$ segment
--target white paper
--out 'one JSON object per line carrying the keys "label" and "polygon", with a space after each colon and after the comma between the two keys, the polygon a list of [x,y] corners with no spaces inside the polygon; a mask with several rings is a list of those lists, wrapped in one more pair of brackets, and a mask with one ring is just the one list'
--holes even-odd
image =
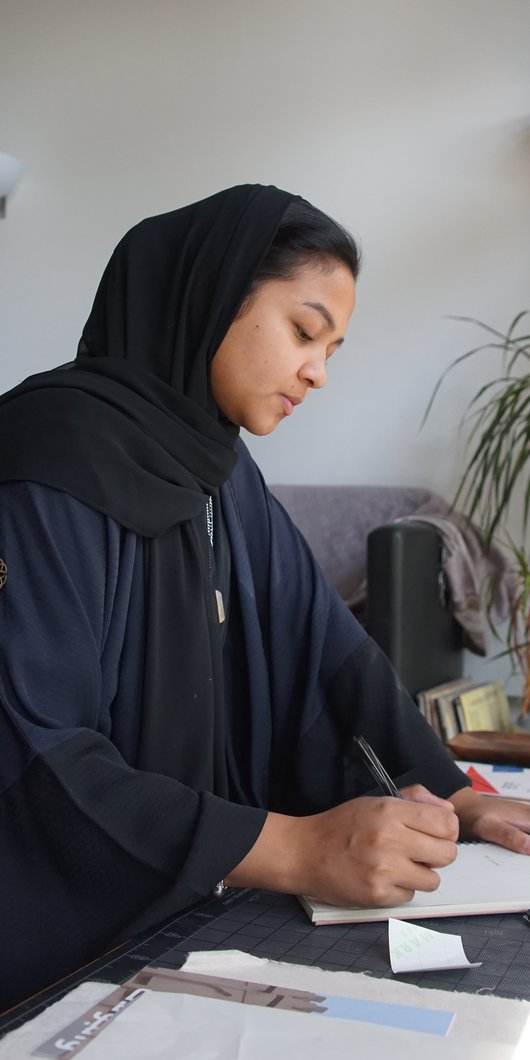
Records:
{"label": "white paper", "polygon": [[360,1055],[375,1060],[425,1060],[426,1055],[431,1060],[514,1060],[514,1047],[456,1037],[435,1038],[427,1035],[385,1027],[330,1019],[324,1020],[293,1012],[234,1004],[195,996],[148,992],[127,1010],[82,1051],[83,1060],[147,1060],[230,1060],[342,1060]]}
{"label": "white paper", "polygon": [[502,796],[517,800],[530,801],[530,769],[526,768],[486,764],[476,762],[456,761],[456,765],[472,780],[473,789],[485,795]]}
{"label": "white paper", "polygon": [[[530,1003],[482,994],[469,994],[434,990],[398,980],[379,979],[360,973],[323,971],[322,969],[271,961],[238,951],[215,951],[191,953],[185,965],[186,970],[251,979],[263,978],[265,969],[267,981],[315,991],[408,1005],[422,1005],[445,1008],[449,1000],[456,1017],[449,1036],[466,1042],[468,1060],[477,1055],[469,1049],[469,1041],[480,1043],[479,1056],[484,1060],[508,1057],[512,1060],[527,1060],[530,1055]],[[86,983],[20,1028],[10,1033],[0,1043],[0,1058],[7,1060],[36,1060],[31,1052],[54,1032],[58,1032],[74,1017],[79,1016],[92,1004],[97,1002],[115,987],[98,983]],[[112,1060],[120,1060],[127,1055],[115,1050]],[[432,1059],[432,1039],[424,1055]],[[362,1054],[351,1050],[344,1055],[350,1058]],[[142,1059],[156,1060],[152,1053],[146,1053]],[[85,1048],[80,1057],[92,1060]],[[101,1042],[107,1033],[107,1029],[101,1033]],[[269,1060],[277,1060],[270,1051]],[[366,1056],[374,1057],[367,1051]]]}
{"label": "white paper", "polygon": [[[518,1044],[525,1026],[530,1027],[530,1002],[499,997],[488,994],[476,994],[427,988],[401,980],[377,978],[367,969],[366,973],[325,970],[315,967],[268,961],[240,951],[194,951],[187,958],[183,969],[194,972],[236,976],[241,979],[263,978],[266,963],[266,977],[268,982],[314,991],[407,1005],[447,1008],[449,1003],[456,1016],[450,1035],[506,1044]],[[530,1050],[524,1060],[530,1057]]]}
{"label": "white paper", "polygon": [[389,918],[388,925],[388,935],[391,967],[394,973],[406,973],[424,971],[478,967],[482,962],[470,962],[465,955],[461,937],[453,934],[443,933],[405,921]]}

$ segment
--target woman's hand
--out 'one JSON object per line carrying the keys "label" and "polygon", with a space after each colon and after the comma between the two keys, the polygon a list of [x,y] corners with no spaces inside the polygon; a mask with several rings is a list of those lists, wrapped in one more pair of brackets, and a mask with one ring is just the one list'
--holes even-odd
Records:
{"label": "woman's hand", "polygon": [[462,839],[478,839],[494,843],[520,853],[530,854],[530,804],[519,801],[480,795],[467,787],[456,792],[451,798],[460,822],[460,831]]}
{"label": "woman's hand", "polygon": [[305,893],[336,905],[391,906],[411,900],[416,890],[434,891],[439,884],[439,876],[433,869],[447,865],[455,859],[458,821],[451,804],[434,796],[418,785],[406,790],[404,800],[388,797],[359,797],[320,814],[298,818],[269,813],[260,837],[245,859],[227,877],[226,882],[235,886],[257,886],[295,894]]}

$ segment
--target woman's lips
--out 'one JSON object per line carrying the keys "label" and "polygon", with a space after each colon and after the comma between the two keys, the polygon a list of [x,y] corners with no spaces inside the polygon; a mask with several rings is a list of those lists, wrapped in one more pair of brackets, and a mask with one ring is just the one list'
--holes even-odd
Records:
{"label": "woman's lips", "polygon": [[301,403],[301,399],[294,397],[289,397],[285,394],[281,394],[280,396],[284,412],[286,416],[291,416],[294,406]]}

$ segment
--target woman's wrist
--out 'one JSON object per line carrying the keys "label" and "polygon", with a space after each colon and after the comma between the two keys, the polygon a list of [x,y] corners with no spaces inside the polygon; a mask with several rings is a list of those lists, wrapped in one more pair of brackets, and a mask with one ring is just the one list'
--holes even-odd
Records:
{"label": "woman's wrist", "polygon": [[301,852],[303,846],[301,838],[307,818],[301,818],[269,812],[260,835],[247,855],[225,878],[224,883],[229,886],[242,887],[258,887],[286,893],[298,893],[302,888],[303,875]]}
{"label": "woman's wrist", "polygon": [[451,795],[450,800],[454,807],[457,816],[459,820],[460,828],[459,839],[466,840],[476,838],[473,831],[475,818],[483,807],[480,801],[481,796],[474,792],[471,787],[466,786]]}

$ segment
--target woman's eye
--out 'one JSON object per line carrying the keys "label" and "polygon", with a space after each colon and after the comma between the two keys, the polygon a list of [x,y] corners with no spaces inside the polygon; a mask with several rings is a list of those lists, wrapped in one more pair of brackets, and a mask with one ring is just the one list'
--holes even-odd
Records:
{"label": "woman's eye", "polygon": [[305,332],[303,328],[297,325],[296,328],[299,337],[302,341],[307,342],[312,341],[311,337]]}

